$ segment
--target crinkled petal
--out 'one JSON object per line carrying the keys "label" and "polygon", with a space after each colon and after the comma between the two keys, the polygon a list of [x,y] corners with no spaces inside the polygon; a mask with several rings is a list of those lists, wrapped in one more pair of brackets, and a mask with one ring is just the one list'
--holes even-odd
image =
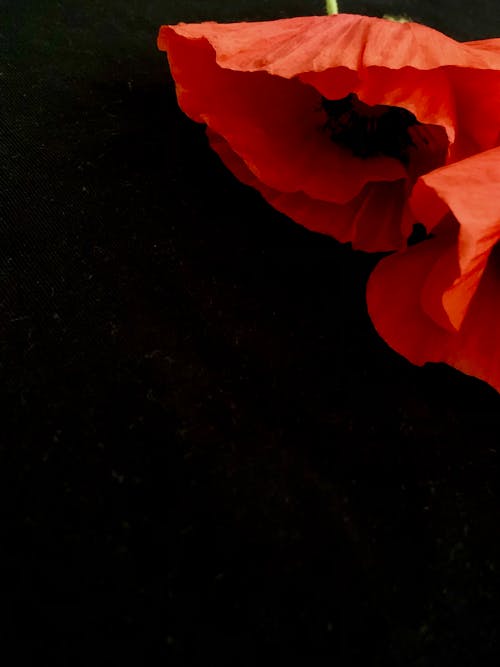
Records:
{"label": "crinkled petal", "polygon": [[492,38],[488,39],[468,41],[464,43],[468,45],[483,51],[489,51],[495,55],[500,55],[500,38]]}
{"label": "crinkled petal", "polygon": [[265,71],[287,79],[309,71],[318,72],[336,67],[344,67],[356,71],[375,66],[393,69],[408,67],[425,70],[448,66],[482,69],[499,69],[499,54],[493,39],[482,42],[460,43],[429,27],[411,22],[401,23],[359,15],[341,14],[331,16],[301,17],[263,22],[220,24],[212,22],[162,27],[159,37],[159,49],[168,50],[168,32],[173,30],[186,39],[205,39],[214,47],[219,65],[225,68],[242,71]]}

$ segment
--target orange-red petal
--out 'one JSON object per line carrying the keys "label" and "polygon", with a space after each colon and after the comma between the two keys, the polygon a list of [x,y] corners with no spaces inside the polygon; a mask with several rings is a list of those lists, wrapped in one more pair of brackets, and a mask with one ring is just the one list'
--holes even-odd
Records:
{"label": "orange-red petal", "polygon": [[159,49],[168,51],[168,32],[172,30],[186,39],[205,39],[213,46],[220,67],[242,71],[265,71],[281,77],[291,78],[308,71],[320,72],[335,67],[345,67],[354,71],[360,71],[373,66],[395,69],[406,67],[427,70],[448,66],[482,69],[498,68],[499,52],[495,40],[460,43],[429,27],[411,22],[401,23],[359,15],[341,14],[330,16],[301,17],[271,21],[222,24],[211,22],[162,27],[159,36]]}
{"label": "orange-red petal", "polygon": [[500,238],[500,148],[496,148],[434,171],[424,176],[417,182],[410,200],[410,205],[417,219],[431,231],[439,221],[439,216],[444,217],[449,211],[459,223],[457,247],[456,275],[442,295],[443,306],[453,327],[459,328],[485,269],[492,248]]}
{"label": "orange-red petal", "polygon": [[415,364],[421,365],[428,361],[442,361],[443,350],[450,334],[428,316],[422,306],[421,299],[422,291],[429,274],[441,256],[453,243],[448,238],[439,238],[423,242],[400,253],[396,253],[381,260],[370,276],[367,287],[367,301],[369,314],[378,333],[391,347]]}

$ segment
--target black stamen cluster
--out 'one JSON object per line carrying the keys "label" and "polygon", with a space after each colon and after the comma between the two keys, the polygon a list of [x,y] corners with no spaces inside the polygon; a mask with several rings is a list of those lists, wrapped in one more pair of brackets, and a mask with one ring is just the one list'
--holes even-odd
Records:
{"label": "black stamen cluster", "polygon": [[330,100],[322,97],[322,107],[328,117],[324,127],[330,134],[332,141],[350,149],[354,155],[363,158],[385,155],[399,160],[406,165],[409,161],[409,148],[414,145],[408,131],[410,127],[419,123],[414,114],[404,108],[382,105],[371,107],[361,102],[355,93],[349,93],[345,98],[334,100]]}

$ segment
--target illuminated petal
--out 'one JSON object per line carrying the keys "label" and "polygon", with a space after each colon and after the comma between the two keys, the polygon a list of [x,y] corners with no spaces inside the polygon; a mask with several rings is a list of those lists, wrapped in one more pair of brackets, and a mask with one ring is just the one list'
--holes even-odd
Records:
{"label": "illuminated petal", "polygon": [[417,182],[410,200],[410,205],[417,219],[431,231],[447,213],[451,213],[459,225],[455,275],[442,295],[443,305],[454,328],[459,328],[484,271],[491,251],[500,237],[500,147],[477,155],[437,170],[424,176]]}
{"label": "illuminated petal", "polygon": [[273,21],[223,24],[211,22],[161,27],[159,39],[159,49],[167,50],[168,31],[172,30],[186,39],[205,39],[213,46],[220,67],[241,71],[265,71],[281,77],[291,78],[308,71],[320,72],[335,67],[344,67],[356,71],[375,66],[394,69],[409,67],[426,70],[447,66],[487,69],[498,68],[499,54],[495,39],[482,42],[460,43],[429,27],[411,22],[401,23],[359,15],[340,14],[332,16],[300,17]]}

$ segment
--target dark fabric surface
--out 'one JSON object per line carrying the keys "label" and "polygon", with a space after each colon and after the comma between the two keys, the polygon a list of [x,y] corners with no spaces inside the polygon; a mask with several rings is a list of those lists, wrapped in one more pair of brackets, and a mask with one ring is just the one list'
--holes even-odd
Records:
{"label": "dark fabric surface", "polygon": [[[0,334],[1,356],[0,525],[2,640],[13,640],[18,656],[35,665],[158,664],[168,657],[176,664],[254,664],[265,655],[303,664],[430,666],[499,664],[500,553],[499,398],[489,387],[441,365],[416,369],[386,347],[368,321],[364,299],[365,282],[377,259],[303,230],[268,207],[257,194],[237,183],[208,149],[202,128],[188,121],[177,108],[164,54],[156,51],[157,26],[175,21],[261,19],[322,12],[322,3],[313,1],[181,2],[26,1],[0,3]],[[497,0],[470,3],[405,1],[340,3],[344,11],[406,13],[463,40],[500,35]]]}

